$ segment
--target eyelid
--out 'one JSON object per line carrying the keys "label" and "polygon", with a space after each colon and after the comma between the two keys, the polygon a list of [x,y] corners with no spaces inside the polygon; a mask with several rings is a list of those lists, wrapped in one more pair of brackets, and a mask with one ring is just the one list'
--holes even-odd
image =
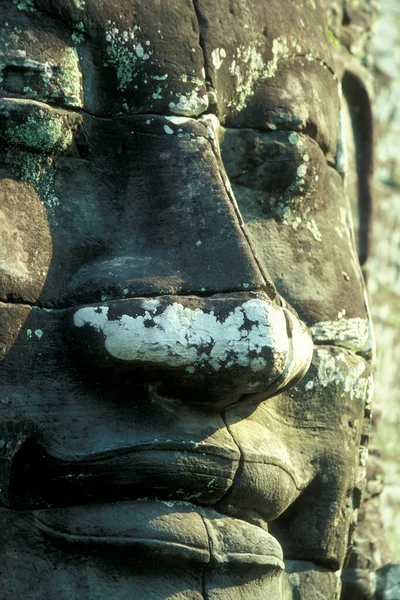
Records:
{"label": "eyelid", "polygon": [[[83,105],[82,75],[81,75],[78,55],[73,47],[66,47],[61,53],[57,53],[54,60],[37,60],[27,57],[25,50],[0,51],[0,87],[3,91],[3,95],[11,95],[26,99],[30,98],[54,104],[74,107]],[[7,78],[18,75],[21,89],[14,92],[12,84]]]}
{"label": "eyelid", "polygon": [[11,146],[23,147],[30,150],[48,153],[65,150],[71,143],[75,131],[82,121],[82,115],[62,109],[56,109],[46,104],[32,100],[9,98],[1,98],[0,103],[0,136],[5,138],[6,142]]}

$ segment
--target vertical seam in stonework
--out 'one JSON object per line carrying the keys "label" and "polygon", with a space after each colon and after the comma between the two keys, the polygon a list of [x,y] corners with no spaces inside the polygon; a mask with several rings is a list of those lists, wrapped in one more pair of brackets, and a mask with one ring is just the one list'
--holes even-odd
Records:
{"label": "vertical seam in stonework", "polygon": [[202,573],[202,587],[201,592],[203,600],[207,600],[206,581],[206,576],[207,572],[210,567],[213,558],[212,551],[212,544],[210,535],[203,515],[201,509],[199,509],[199,515],[202,521],[208,541],[209,559],[208,563],[204,567]]}
{"label": "vertical seam in stonework", "polygon": [[202,50],[203,56],[203,63],[206,75],[206,79],[207,77],[207,73],[209,72],[208,65],[207,56],[206,56],[204,40],[202,36],[201,29],[201,25],[200,23],[201,19],[201,15],[200,10],[198,6],[197,0],[192,0],[194,10],[198,25],[199,33],[199,45]]}
{"label": "vertical seam in stonework", "polygon": [[[221,167],[222,159],[217,153],[212,143],[211,144],[212,150],[217,159],[217,161],[221,178],[238,220],[240,228],[249,247],[252,255],[257,265],[262,278],[265,284],[267,284],[262,267],[258,258],[254,247],[245,229],[244,222],[235,198],[230,188],[225,181],[223,170]],[[197,21],[199,30],[199,46],[201,47],[203,54],[203,62],[207,78],[207,72],[209,72],[204,42],[201,32],[201,15],[197,0],[192,0],[193,6]]]}
{"label": "vertical seam in stonework", "polygon": [[[270,285],[268,285],[261,263],[257,255],[253,244],[245,228],[245,225],[239,208],[237,202],[230,185],[229,179],[224,169],[221,156],[216,151],[214,145],[211,140],[209,140],[212,150],[217,161],[220,176],[222,180],[225,189],[235,213],[241,230],[253,257],[263,281],[267,288],[272,287],[272,279]],[[229,184],[225,183],[227,178]]]}
{"label": "vertical seam in stonework", "polygon": [[244,459],[242,451],[233,434],[227,421],[226,414],[226,410],[221,411],[221,418],[225,426],[226,430],[230,436],[234,445],[235,445],[239,453],[239,459],[238,464],[232,478],[232,483],[228,490],[224,494],[219,500],[218,503],[222,502],[225,498],[231,491],[239,473],[243,472]]}

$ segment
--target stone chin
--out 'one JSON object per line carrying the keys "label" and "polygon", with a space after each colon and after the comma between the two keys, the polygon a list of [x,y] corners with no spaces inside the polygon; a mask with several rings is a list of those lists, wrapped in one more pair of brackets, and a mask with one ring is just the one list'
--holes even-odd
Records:
{"label": "stone chin", "polygon": [[304,377],[311,362],[313,345],[309,331],[290,309],[279,306],[262,293],[248,293],[214,295],[206,298],[171,296],[152,298],[132,298],[74,309],[70,326],[75,348],[78,344],[86,361],[100,368],[119,370],[125,373],[131,370],[137,377],[143,369],[143,378],[161,380],[167,387],[170,380],[174,380],[174,389],[187,400],[197,401],[201,393],[201,401],[227,405],[244,396],[260,394],[266,399],[296,383]]}
{"label": "stone chin", "polygon": [[[130,502],[36,511],[29,514],[6,514],[0,508],[0,521],[7,516],[13,528],[13,541],[21,542],[26,536],[26,526],[30,528],[29,545],[25,547],[25,570],[13,587],[19,596],[6,595],[5,600],[20,597],[28,590],[30,577],[40,561],[39,591],[43,591],[45,584],[55,596],[64,598],[63,591],[73,589],[75,599],[87,597],[86,585],[102,594],[106,591],[108,598],[170,598],[200,600],[205,597],[216,598],[250,597],[259,600],[266,598],[286,599],[292,596],[281,593],[286,589],[282,549],[273,536],[261,528],[241,520],[228,517],[210,508],[203,508],[179,501],[151,501],[144,499]],[[18,552],[8,552],[7,566],[20,565]],[[81,568],[77,574],[75,565],[76,555],[80,559]],[[232,588],[237,587],[239,595],[232,596]],[[108,595],[111,590],[119,595]]]}

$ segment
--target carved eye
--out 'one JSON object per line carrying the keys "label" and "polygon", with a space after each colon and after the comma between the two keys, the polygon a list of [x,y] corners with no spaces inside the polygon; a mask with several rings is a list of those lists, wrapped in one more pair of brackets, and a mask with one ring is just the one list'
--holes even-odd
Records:
{"label": "carved eye", "polygon": [[[27,80],[31,79],[31,76],[35,74],[32,72],[27,73],[26,69],[15,66],[9,66],[4,68],[2,75],[3,80],[2,85],[3,89],[13,94],[20,95],[24,95],[30,89],[27,85]],[[32,97],[37,96],[37,92],[33,91],[28,97]]]}
{"label": "carved eye", "polygon": [[60,106],[82,106],[83,102],[82,81],[79,62],[76,52],[73,48],[66,47],[56,62],[34,60],[26,57],[26,52],[21,49],[17,55],[13,52],[5,56],[0,63],[0,95],[41,101]]}
{"label": "carved eye", "polygon": [[308,136],[291,131],[283,131],[263,132],[251,129],[226,129],[221,139],[221,151],[224,164],[244,219],[269,218],[281,219],[286,217],[285,209],[299,203],[304,210],[304,202],[308,205],[314,201],[315,192],[318,187],[325,159],[317,143]]}

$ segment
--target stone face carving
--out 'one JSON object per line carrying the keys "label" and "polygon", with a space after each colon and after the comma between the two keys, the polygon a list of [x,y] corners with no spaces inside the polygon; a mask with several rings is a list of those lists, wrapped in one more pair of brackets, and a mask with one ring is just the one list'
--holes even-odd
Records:
{"label": "stone face carving", "polygon": [[349,203],[344,190],[339,94],[323,5],[311,0],[307,9],[291,2],[191,1],[4,0],[0,2],[0,142],[0,302],[0,520],[2,531],[0,577],[3,600],[58,598],[129,598],[210,600],[251,599],[336,598],[340,591],[339,577],[354,526],[362,482],[364,419],[371,391],[372,336],[360,269],[354,246]]}

